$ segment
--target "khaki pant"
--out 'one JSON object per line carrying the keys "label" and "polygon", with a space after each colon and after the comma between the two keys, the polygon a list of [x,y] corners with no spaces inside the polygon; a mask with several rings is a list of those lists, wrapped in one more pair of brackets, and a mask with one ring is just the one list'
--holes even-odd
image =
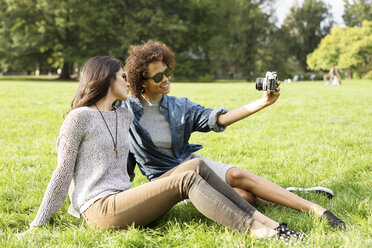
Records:
{"label": "khaki pant", "polygon": [[145,226],[158,218],[166,212],[173,206],[184,199],[189,199],[200,212],[207,217],[233,229],[239,232],[246,232],[249,228],[255,208],[243,199],[228,185],[224,182],[200,159],[193,159],[174,168],[163,175],[159,179],[119,193],[106,196],[93,203],[82,215],[83,218],[89,226],[97,226],[103,228],[123,229],[134,224],[134,226]]}

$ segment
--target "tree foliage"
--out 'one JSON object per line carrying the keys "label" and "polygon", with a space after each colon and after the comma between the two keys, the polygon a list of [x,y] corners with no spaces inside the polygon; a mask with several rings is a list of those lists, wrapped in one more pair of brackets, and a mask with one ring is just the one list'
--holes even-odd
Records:
{"label": "tree foliage", "polygon": [[0,0],[0,70],[27,71],[35,70],[36,66],[45,71],[54,68],[63,67],[63,77],[67,78],[72,72],[73,64],[78,66],[90,57],[98,55],[107,55],[125,60],[129,46],[151,40],[158,40],[170,46],[176,52],[177,68],[174,75],[179,79],[211,80],[215,77],[236,74],[247,76],[254,70],[256,76],[264,74],[268,70],[278,71],[279,75],[288,76],[306,69],[306,55],[311,52],[328,31],[331,24],[328,6],[319,0],[305,0],[301,7],[293,7],[282,28],[276,26],[272,6],[273,0],[139,0],[82,1],[78,0]]}
{"label": "tree foliage", "polygon": [[202,50],[208,50],[208,40],[214,30],[210,28],[215,26],[214,20],[217,19],[209,9],[214,3],[209,0],[192,0],[174,1],[170,0],[156,1],[141,0],[137,1],[126,1],[118,0],[106,1],[94,0],[90,1],[68,0],[53,1],[43,0],[2,0],[1,5],[2,10],[0,16],[1,20],[0,33],[4,45],[0,53],[8,58],[8,62],[13,69],[34,69],[36,64],[43,66],[56,67],[73,63],[80,63],[90,57],[104,54],[124,59],[130,45],[151,39],[163,41],[171,46],[177,54],[188,51],[196,52]]}
{"label": "tree foliage", "polygon": [[329,69],[334,66],[341,69],[353,70],[357,74],[356,76],[360,78],[367,74],[372,69],[372,21],[363,21],[362,26],[360,27],[338,27],[336,26],[332,29],[331,34],[327,35],[320,43],[318,48],[312,53],[308,55],[307,61],[311,69]]}
{"label": "tree foliage", "polygon": [[121,13],[126,9],[125,2],[121,1],[103,1],[95,0],[89,1],[67,0],[54,1],[42,0],[6,0],[2,5],[3,10],[1,15],[3,36],[7,37],[6,47],[7,57],[12,58],[9,62],[13,69],[19,69],[26,68],[28,69],[35,68],[35,64],[41,66],[57,67],[63,64],[78,63],[92,56],[102,54],[114,55],[123,44],[123,39],[121,38],[119,26],[124,23]]}
{"label": "tree foliage", "polygon": [[297,2],[291,7],[290,12],[284,20],[282,31],[288,47],[288,53],[293,56],[300,63],[302,70],[305,70],[307,66],[306,61],[306,56],[314,50],[322,38],[327,34],[328,34],[333,24],[331,13],[329,11],[330,7],[321,0],[305,0],[300,7]]}
{"label": "tree foliage", "polygon": [[367,20],[372,21],[372,9],[371,5],[372,1],[370,0],[344,0],[344,4],[345,12],[343,16],[344,22],[349,26],[361,26],[363,21],[363,20]]}

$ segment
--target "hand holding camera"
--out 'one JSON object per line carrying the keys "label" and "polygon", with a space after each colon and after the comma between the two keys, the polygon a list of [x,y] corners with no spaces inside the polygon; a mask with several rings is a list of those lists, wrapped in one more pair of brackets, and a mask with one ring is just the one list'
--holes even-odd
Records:
{"label": "hand holding camera", "polygon": [[269,70],[264,78],[257,78],[256,81],[256,89],[260,91],[263,91],[263,98],[265,102],[266,105],[270,105],[274,103],[278,98],[280,94],[280,89],[279,84],[280,86],[280,81],[277,80],[277,76],[276,72],[271,72]]}

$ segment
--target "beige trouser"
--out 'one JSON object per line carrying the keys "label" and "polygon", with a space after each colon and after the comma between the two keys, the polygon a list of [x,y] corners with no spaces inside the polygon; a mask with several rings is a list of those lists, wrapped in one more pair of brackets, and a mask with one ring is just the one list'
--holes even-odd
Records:
{"label": "beige trouser", "polygon": [[228,185],[224,182],[200,159],[193,159],[178,166],[169,171],[156,180],[128,190],[119,193],[106,196],[96,201],[81,215],[89,226],[97,226],[103,228],[123,229],[134,224],[134,226],[145,226],[158,218],[166,212],[173,206],[184,199],[189,199],[200,212],[207,217],[233,229],[239,232],[246,232],[249,228],[255,208],[243,199]]}

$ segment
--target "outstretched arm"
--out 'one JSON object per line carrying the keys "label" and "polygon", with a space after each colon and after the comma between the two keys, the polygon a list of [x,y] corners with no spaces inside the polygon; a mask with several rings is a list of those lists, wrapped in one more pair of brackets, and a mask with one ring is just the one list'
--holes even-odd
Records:
{"label": "outstretched arm", "polygon": [[277,92],[269,92],[265,91],[263,92],[263,96],[259,99],[251,103],[238,108],[234,109],[223,114],[219,115],[217,121],[218,125],[226,126],[230,125],[247,117],[274,103],[279,98],[280,94],[280,90],[279,86],[279,82],[278,85]]}

